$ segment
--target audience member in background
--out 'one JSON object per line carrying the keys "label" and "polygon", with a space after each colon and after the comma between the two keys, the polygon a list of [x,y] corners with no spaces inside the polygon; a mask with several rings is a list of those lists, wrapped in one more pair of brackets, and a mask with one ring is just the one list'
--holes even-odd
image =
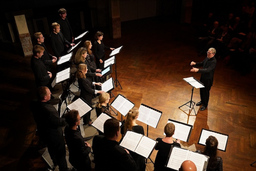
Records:
{"label": "audience member in background", "polygon": [[178,170],[181,171],[197,171],[196,165],[191,161],[189,160],[185,160],[181,165],[180,169]]}
{"label": "audience member in background", "polygon": [[102,135],[96,135],[93,140],[92,148],[94,153],[95,169],[95,171],[136,171],[137,167],[135,162],[131,155],[130,156],[129,151],[120,146],[118,142],[117,141],[119,137],[120,133],[120,129],[119,122],[117,119],[113,118],[105,121],[104,126],[104,136]]}
{"label": "audience member in background", "polygon": [[222,25],[222,30],[217,37],[215,42],[211,45],[209,46],[214,46],[218,52],[217,56],[220,57],[224,57],[228,55],[229,51],[229,49],[227,47],[231,39],[231,36],[229,32],[228,25],[224,25],[223,27]]}
{"label": "audience member in background", "polygon": [[56,22],[60,24],[61,31],[66,40],[72,43],[74,42],[74,38],[73,34],[72,27],[71,27],[67,17],[67,12],[65,8],[60,8],[58,11],[60,18],[60,19]]}
{"label": "audience member in background", "polygon": [[[92,82],[88,79],[86,79],[87,67],[87,65],[85,64],[80,64],[78,65],[77,76],[79,85],[80,91],[81,89],[80,97],[84,99],[91,107],[92,105],[92,100],[95,96],[96,94],[101,93],[104,91],[93,89],[92,86],[97,85],[101,86],[101,83],[98,83]],[[89,124],[90,126],[92,122],[90,118],[91,113],[89,111],[83,118],[84,124]]]}
{"label": "audience member in background", "polygon": [[48,102],[51,98],[51,93],[49,89],[45,86],[42,86],[37,89],[38,99],[38,101],[31,106],[34,117],[37,127],[38,134],[41,140],[47,145],[50,156],[53,162],[54,166],[58,165],[60,171],[65,171],[69,169],[67,167],[66,156],[65,142],[64,140],[62,128],[66,125],[65,119],[64,118],[60,118],[59,114],[55,107]]}
{"label": "audience member in background", "polygon": [[221,157],[217,156],[217,154],[218,140],[213,136],[209,136],[206,141],[206,145],[204,150],[202,154],[206,155],[210,157],[208,163],[207,167],[207,171],[222,171],[223,169],[223,162]]}
{"label": "audience member in background", "polygon": [[40,46],[44,47],[45,50],[42,57],[41,58],[46,67],[46,68],[48,71],[52,71],[52,67],[53,63],[55,63],[57,61],[57,57],[56,57],[52,55],[48,52],[46,47],[44,43],[44,39],[45,39],[42,33],[40,32],[36,32],[34,35],[34,36],[36,40],[36,45],[40,45]]}
{"label": "audience member in background", "polygon": [[96,106],[96,111],[97,117],[99,117],[101,113],[105,113],[106,114],[111,115],[110,108],[109,110],[109,105],[110,95],[108,93],[104,92],[102,92],[99,96],[99,101]]}
{"label": "audience member in background", "polygon": [[67,49],[70,47],[75,45],[74,43],[70,43],[70,42],[66,40],[62,33],[60,31],[61,27],[60,29],[60,24],[57,23],[57,22],[53,22],[55,23],[52,23],[52,29],[53,29],[50,35],[51,42],[51,46],[55,56],[58,57],[60,57],[66,54],[67,54]]}
{"label": "audience member in background", "polygon": [[69,160],[73,167],[78,171],[90,171],[91,169],[91,161],[89,157],[89,153],[91,152],[91,146],[89,143],[85,142],[78,127],[80,124],[80,116],[77,110],[72,110],[65,114],[66,123],[67,121],[68,125],[67,127],[66,125],[65,132],[65,137],[69,152]]}
{"label": "audience member in background", "polygon": [[175,131],[175,125],[172,123],[167,123],[164,128],[164,132],[166,136],[163,138],[158,138],[156,139],[157,143],[155,147],[155,150],[158,150],[155,161],[154,168],[155,171],[172,171],[172,169],[166,167],[166,166],[170,151],[173,146],[180,147],[179,141],[177,141],[172,137]]}
{"label": "audience member in background", "polygon": [[97,70],[95,70],[89,65],[87,60],[88,56],[87,49],[84,47],[80,47],[77,51],[75,55],[75,59],[74,62],[77,67],[78,67],[79,64],[83,63],[87,65],[87,68],[88,70],[86,74],[87,79],[88,79],[92,82],[97,81],[95,80],[99,80],[95,78],[103,76],[99,73],[95,72]]}
{"label": "audience member in background", "polygon": [[102,42],[103,38],[103,34],[104,35],[102,32],[98,31],[97,31],[95,35],[95,40],[93,44],[93,53],[96,59],[95,58],[96,62],[97,68],[102,69],[104,68],[105,53],[105,49],[108,49],[113,50],[115,49],[104,45],[103,40]]}
{"label": "audience member in background", "polygon": [[41,58],[43,55],[45,50],[44,47],[43,47],[39,45],[35,45],[33,49],[33,56],[31,58],[31,66],[35,77],[36,85],[37,87],[44,86],[48,86],[50,89],[50,80],[52,77],[52,73],[46,69],[46,67],[41,59]]}
{"label": "audience member in background", "polygon": [[[124,136],[127,131],[131,131],[144,135],[144,128],[136,123],[136,121],[139,115],[139,111],[138,108],[134,107],[134,108],[130,110],[126,116],[126,120],[125,120],[123,129],[122,134],[124,134]],[[134,152],[130,151],[129,151],[132,156],[134,159],[138,167],[138,170],[143,171],[145,171],[146,166],[145,165],[145,158],[142,156]]]}

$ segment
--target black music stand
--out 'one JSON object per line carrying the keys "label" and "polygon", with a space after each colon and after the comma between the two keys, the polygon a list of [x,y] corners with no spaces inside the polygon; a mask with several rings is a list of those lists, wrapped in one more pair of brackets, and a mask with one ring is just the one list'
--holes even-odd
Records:
{"label": "black music stand", "polygon": [[203,88],[204,86],[204,85],[192,77],[190,77],[182,79],[186,81],[186,82],[192,86],[191,95],[191,97],[189,101],[178,107],[179,109],[184,106],[188,106],[190,109],[188,114],[186,115],[190,116],[192,109],[194,112],[196,116],[196,112],[194,106],[195,106],[195,102],[192,100],[193,96],[194,88]]}
{"label": "black music stand", "polygon": [[[122,87],[120,83],[117,78],[117,64],[115,64],[115,78],[114,82],[116,85],[117,88],[119,84],[120,88],[121,87],[122,90]],[[113,56],[119,53],[123,46],[121,46],[117,48],[112,51],[109,56]]]}
{"label": "black music stand", "polygon": [[253,166],[254,163],[255,165],[256,161],[254,161],[254,162],[249,165],[252,166]]}

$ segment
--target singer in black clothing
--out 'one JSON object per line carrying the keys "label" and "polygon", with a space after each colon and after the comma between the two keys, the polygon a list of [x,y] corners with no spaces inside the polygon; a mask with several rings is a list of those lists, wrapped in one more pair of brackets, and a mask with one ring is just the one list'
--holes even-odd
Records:
{"label": "singer in black clothing", "polygon": [[91,169],[91,161],[89,157],[89,153],[91,152],[91,146],[89,143],[85,142],[78,127],[80,124],[80,116],[77,110],[72,110],[65,114],[66,121],[68,124],[65,129],[65,137],[66,141],[69,151],[69,160],[73,167],[74,166],[77,170],[78,171],[90,171]]}
{"label": "singer in black clothing", "polygon": [[75,45],[74,43],[70,43],[70,42],[66,40],[62,33],[60,31],[61,27],[60,29],[60,24],[59,24],[55,22],[51,24],[53,25],[52,26],[53,30],[50,35],[51,40],[51,44],[54,54],[56,57],[60,57],[66,54],[67,54],[67,49],[70,47]]}
{"label": "singer in black clothing", "polygon": [[40,45],[40,46],[44,47],[45,50],[43,56],[41,58],[46,67],[47,70],[50,71],[51,71],[53,63],[55,63],[57,60],[57,58],[49,53],[47,50],[47,49],[44,43],[44,39],[45,39],[42,33],[40,32],[36,32],[34,35],[34,36],[36,40],[36,45]]}
{"label": "singer in black clothing", "polygon": [[[211,87],[213,83],[213,81],[214,73],[217,61],[215,57],[216,51],[216,49],[214,48],[209,48],[207,52],[207,57],[201,62],[195,62],[193,61],[189,64],[194,67],[189,71],[194,72],[196,72],[201,73],[201,77],[200,80],[204,85],[205,87],[200,89],[200,93],[201,101],[196,104],[198,106],[202,105],[200,109],[202,111],[206,109],[208,105],[210,92]],[[204,68],[202,68],[200,69],[195,67],[200,67],[200,66]]]}
{"label": "singer in black clothing", "polygon": [[49,71],[47,71],[46,67],[41,59],[42,55],[43,57],[44,51],[45,51],[43,47],[38,45],[35,45],[33,49],[33,56],[31,58],[31,67],[33,71],[35,78],[37,88],[38,87],[42,86],[46,86],[50,87],[50,80],[52,77],[52,73]]}
{"label": "singer in black clothing", "polygon": [[120,146],[117,140],[120,134],[120,129],[119,122],[117,119],[111,118],[113,119],[108,119],[104,124],[104,136],[100,135],[95,136],[93,140],[93,143],[92,148],[94,153],[95,167],[95,171],[135,171],[138,169],[134,160],[127,150]]}
{"label": "singer in black clothing", "polygon": [[95,39],[96,39],[93,44],[92,50],[94,55],[96,58],[96,62],[97,68],[102,69],[104,68],[105,53],[105,49],[108,49],[113,50],[115,49],[104,45],[103,40],[102,42],[103,38],[103,34],[104,35],[102,32],[98,31],[97,31],[95,35]]}
{"label": "singer in black clothing", "polygon": [[51,93],[48,87],[43,86],[38,88],[37,92],[38,96],[38,101],[33,103],[31,106],[32,112],[34,116],[35,121],[37,125],[37,129],[39,137],[42,141],[43,142],[47,145],[50,156],[55,166],[58,165],[60,170],[61,171],[68,171],[67,164],[65,156],[66,158],[66,152],[65,145],[62,128],[66,125],[65,119],[64,118],[60,118],[59,114],[55,107],[51,104],[50,105],[49,101],[51,98]]}
{"label": "singer in black clothing", "polygon": [[67,12],[65,8],[60,8],[58,11],[60,18],[60,19],[56,22],[60,24],[61,31],[64,36],[66,40],[72,43],[74,42],[74,39],[73,32],[67,17]]}

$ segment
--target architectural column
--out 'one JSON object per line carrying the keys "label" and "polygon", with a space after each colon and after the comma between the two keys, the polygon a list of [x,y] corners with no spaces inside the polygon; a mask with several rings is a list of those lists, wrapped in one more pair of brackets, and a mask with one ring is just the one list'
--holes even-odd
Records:
{"label": "architectural column", "polygon": [[111,28],[112,38],[114,39],[121,38],[121,24],[120,11],[120,7],[119,0],[110,0],[110,17],[112,22],[111,23]]}

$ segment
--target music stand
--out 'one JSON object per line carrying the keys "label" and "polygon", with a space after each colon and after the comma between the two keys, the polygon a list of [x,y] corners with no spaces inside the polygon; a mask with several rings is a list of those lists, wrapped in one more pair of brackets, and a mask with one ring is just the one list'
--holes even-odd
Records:
{"label": "music stand", "polygon": [[[122,90],[122,87],[120,83],[117,78],[117,64],[115,64],[115,78],[114,82],[116,85],[117,88],[119,84],[120,88],[121,87]],[[121,46],[117,48],[112,51],[109,56],[110,56],[110,57],[115,55],[119,53],[123,46]]]}
{"label": "music stand", "polygon": [[[147,138],[148,136],[149,125],[153,127],[154,128],[156,128],[158,124],[162,114],[162,112],[158,110],[148,106],[144,104],[141,104],[139,108],[139,118],[138,116],[137,120],[142,122],[146,124],[147,126]],[[152,163],[154,163],[150,157],[148,158],[150,159]]]}
{"label": "music stand", "polygon": [[194,107],[195,103],[192,99],[193,97],[194,88],[204,88],[204,85],[198,81],[194,78],[193,77],[189,77],[187,78],[183,78],[184,82],[185,81],[192,86],[191,95],[190,101],[189,101],[178,107],[179,109],[184,106],[188,106],[190,109],[188,114],[186,114],[190,116],[192,109],[194,112],[196,116],[196,112]]}

